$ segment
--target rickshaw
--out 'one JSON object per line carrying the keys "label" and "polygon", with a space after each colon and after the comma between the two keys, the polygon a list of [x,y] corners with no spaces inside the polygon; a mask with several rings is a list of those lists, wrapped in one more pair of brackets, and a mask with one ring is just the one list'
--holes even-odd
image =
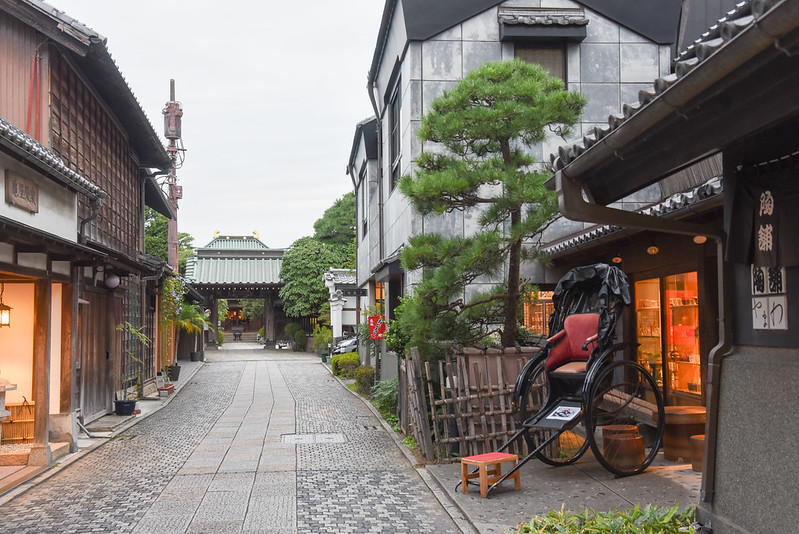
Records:
{"label": "rickshaw", "polygon": [[637,344],[615,342],[615,328],[623,307],[630,304],[629,283],[625,274],[617,267],[600,263],[571,269],[558,283],[553,295],[554,311],[548,321],[550,336],[540,353],[525,364],[515,383],[513,406],[519,415],[520,429],[498,450],[499,453],[522,438],[527,444],[527,455],[487,490],[492,490],[534,457],[551,466],[562,466],[574,463],[590,448],[601,465],[618,477],[642,473],[654,460],[661,446],[665,416],[663,400],[656,381],[646,368],[635,361],[624,359],[622,349],[626,346],[636,348]]}

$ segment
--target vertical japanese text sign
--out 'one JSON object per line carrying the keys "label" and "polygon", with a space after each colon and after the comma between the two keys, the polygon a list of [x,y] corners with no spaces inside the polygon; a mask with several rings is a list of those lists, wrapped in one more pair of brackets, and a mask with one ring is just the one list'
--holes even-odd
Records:
{"label": "vertical japanese text sign", "polygon": [[369,316],[367,317],[370,335],[370,339],[375,340],[383,339],[385,337],[386,327],[385,320],[383,315],[377,315],[375,316]]}

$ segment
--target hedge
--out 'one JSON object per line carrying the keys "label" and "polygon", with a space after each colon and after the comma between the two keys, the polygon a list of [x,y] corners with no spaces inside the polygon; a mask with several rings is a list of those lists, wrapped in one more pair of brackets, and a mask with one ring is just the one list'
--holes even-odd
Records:
{"label": "hedge", "polygon": [[332,357],[331,364],[333,373],[338,377],[348,379],[353,377],[356,370],[360,365],[360,358],[358,353],[353,352],[342,354],[337,354]]}

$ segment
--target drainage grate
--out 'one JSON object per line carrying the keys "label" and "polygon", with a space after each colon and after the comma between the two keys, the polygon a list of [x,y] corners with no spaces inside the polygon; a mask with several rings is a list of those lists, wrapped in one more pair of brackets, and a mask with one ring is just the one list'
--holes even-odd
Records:
{"label": "drainage grate", "polygon": [[316,434],[285,434],[281,436],[281,441],[285,443],[304,444],[327,443],[327,444],[340,443],[346,443],[347,441],[344,435],[339,433],[318,433]]}

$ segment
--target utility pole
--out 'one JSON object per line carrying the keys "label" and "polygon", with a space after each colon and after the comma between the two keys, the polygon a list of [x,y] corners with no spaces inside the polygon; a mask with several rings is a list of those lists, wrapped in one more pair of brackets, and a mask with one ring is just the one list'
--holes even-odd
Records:
{"label": "utility pole", "polygon": [[168,263],[177,273],[178,269],[178,224],[177,220],[178,206],[178,200],[182,198],[182,186],[178,186],[176,171],[182,166],[184,149],[182,145],[181,119],[183,115],[181,103],[175,100],[175,79],[170,79],[170,99],[163,110],[164,120],[164,134],[170,143],[167,149],[172,161],[172,170],[167,178],[169,203],[176,218],[168,220]]}

